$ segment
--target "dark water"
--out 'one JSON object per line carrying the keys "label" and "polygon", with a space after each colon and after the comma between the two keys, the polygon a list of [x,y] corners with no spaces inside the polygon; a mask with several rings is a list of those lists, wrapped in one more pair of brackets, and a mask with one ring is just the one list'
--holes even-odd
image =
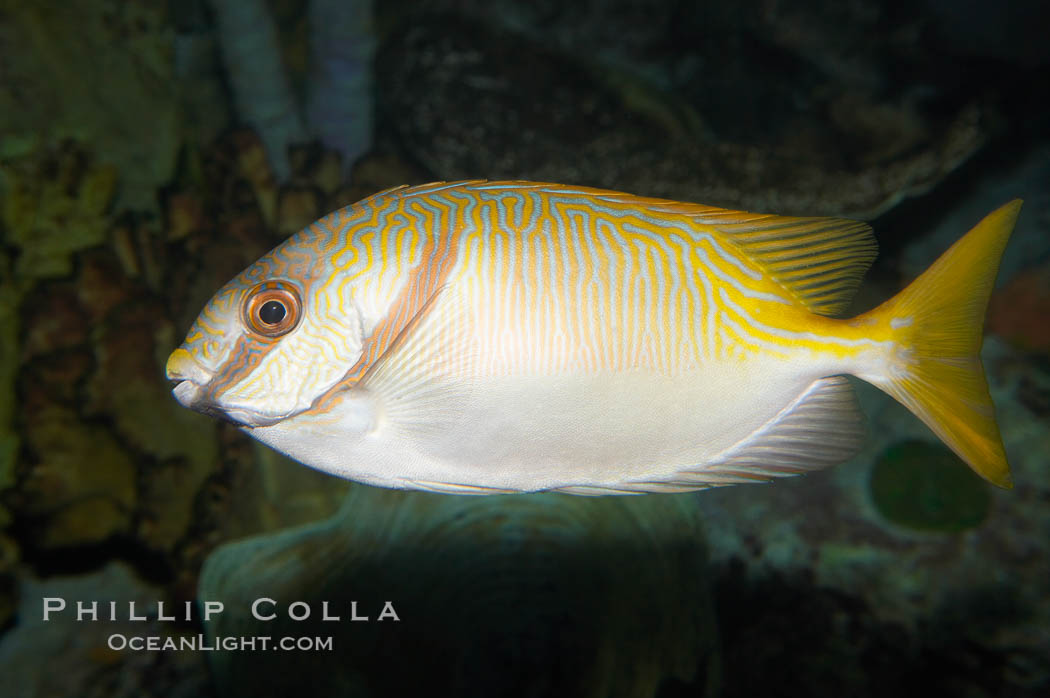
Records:
{"label": "dark water", "polygon": [[[54,6],[0,2],[0,664],[5,696],[216,695],[298,691],[306,695],[659,696],[1043,696],[1050,688],[1050,271],[1050,53],[1043,36],[1050,19],[1040,3],[873,2],[532,2],[445,0],[340,3],[107,1]],[[620,502],[549,495],[465,500],[352,486],[285,460],[225,425],[179,407],[170,395],[163,364],[211,293],[266,250],[322,214],[390,186],[462,178],[516,178],[583,184],[714,205],[800,215],[846,215],[871,221],[881,252],[854,305],[865,310],[893,294],[990,210],[1017,196],[1026,200],[988,311],[983,359],[1014,476],[1014,490],[998,491],[975,478],[910,414],[870,386],[858,385],[871,437],[860,456],[829,471],[778,483]],[[335,646],[287,651],[132,650],[119,638],[198,643],[205,626],[198,601],[222,601],[208,636],[332,638]],[[259,598],[273,599],[274,620],[253,620],[249,608]],[[45,599],[67,604],[44,622]],[[378,621],[387,600],[399,616]],[[321,621],[326,600],[339,621]]]}

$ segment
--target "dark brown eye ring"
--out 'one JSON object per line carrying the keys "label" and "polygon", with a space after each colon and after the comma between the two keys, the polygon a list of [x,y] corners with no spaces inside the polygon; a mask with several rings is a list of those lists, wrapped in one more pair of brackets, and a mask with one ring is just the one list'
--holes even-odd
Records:
{"label": "dark brown eye ring", "polygon": [[246,326],[255,333],[265,337],[274,338],[288,333],[298,325],[302,312],[301,301],[297,290],[290,284],[277,281],[270,281],[256,286],[248,296],[244,306],[244,318]]}

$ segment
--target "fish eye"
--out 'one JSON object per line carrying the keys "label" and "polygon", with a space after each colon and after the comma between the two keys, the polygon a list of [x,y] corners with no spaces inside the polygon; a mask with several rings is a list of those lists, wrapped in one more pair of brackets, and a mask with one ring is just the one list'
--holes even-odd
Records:
{"label": "fish eye", "polygon": [[255,287],[247,298],[244,309],[245,324],[254,332],[265,337],[275,338],[288,333],[297,326],[301,313],[301,303],[297,291],[289,284],[281,282],[268,282]]}
{"label": "fish eye", "polygon": [[281,301],[275,300],[269,300],[259,307],[259,319],[266,325],[275,325],[281,322],[286,315],[287,311],[285,306]]}

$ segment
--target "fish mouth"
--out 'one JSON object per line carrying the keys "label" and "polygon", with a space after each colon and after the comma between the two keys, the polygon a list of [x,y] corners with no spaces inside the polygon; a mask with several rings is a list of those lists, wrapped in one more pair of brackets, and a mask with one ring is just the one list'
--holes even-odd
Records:
{"label": "fish mouth", "polygon": [[212,379],[212,373],[208,371],[184,348],[180,347],[171,353],[166,364],[166,377],[174,383],[172,393],[177,402],[187,408],[217,419],[229,422],[239,426],[245,425],[229,414],[208,397],[205,387]]}
{"label": "fish mouth", "polygon": [[274,425],[285,417],[272,417],[258,414],[242,408],[230,408],[219,406],[209,394],[207,387],[214,374],[208,371],[187,351],[181,347],[171,354],[166,365],[166,377],[175,383],[171,393],[182,406],[200,413],[232,424],[240,428],[248,429]]}
{"label": "fish mouth", "polygon": [[237,419],[208,398],[204,387],[188,379],[176,379],[172,392],[174,397],[182,406],[208,416],[215,418],[240,426],[250,426]]}
{"label": "fish mouth", "polygon": [[175,379],[177,381],[172,390],[172,394],[181,405],[187,408],[210,417],[232,424],[240,428],[250,428],[270,425],[273,421],[261,419],[243,410],[237,409],[228,410],[220,406],[207,396],[206,390],[201,386],[188,379],[181,380]]}

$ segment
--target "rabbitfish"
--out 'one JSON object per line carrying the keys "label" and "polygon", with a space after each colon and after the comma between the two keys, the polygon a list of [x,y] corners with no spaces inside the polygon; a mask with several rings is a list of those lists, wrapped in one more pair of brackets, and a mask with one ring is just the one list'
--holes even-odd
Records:
{"label": "rabbitfish", "polygon": [[581,494],[678,492],[807,472],[842,462],[857,452],[864,432],[849,374],[871,382],[904,404],[981,476],[1000,486],[1010,486],[1009,470],[978,354],[985,310],[1001,255],[1022,204],[1015,200],[987,216],[902,292],[868,313],[838,320],[877,251],[868,225],[850,220],[755,214],[587,188],[538,183],[469,181],[392,189],[327,215],[273,249],[216,293],[166,364],[179,403],[233,422],[253,437],[313,468],[374,485],[466,494],[550,490]]}

